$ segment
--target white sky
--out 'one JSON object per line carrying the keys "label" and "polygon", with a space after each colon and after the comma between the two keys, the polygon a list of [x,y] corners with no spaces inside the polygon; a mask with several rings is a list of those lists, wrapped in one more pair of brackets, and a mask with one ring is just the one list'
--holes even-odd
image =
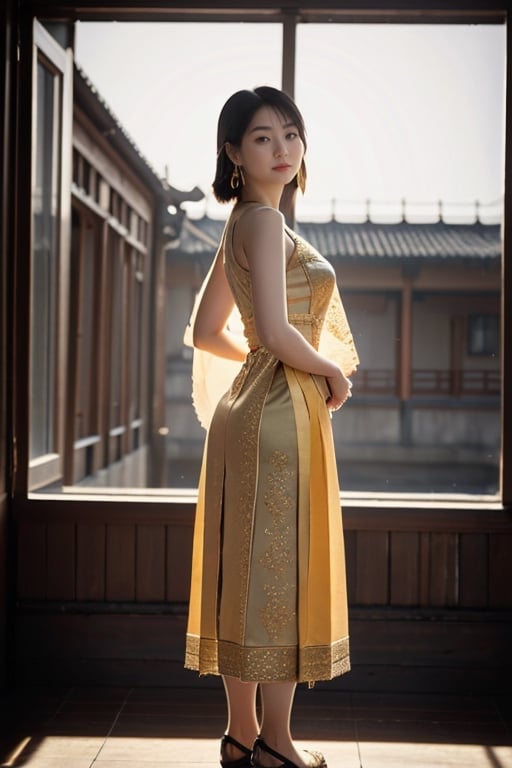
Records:
{"label": "white sky", "polygon": [[[334,199],[337,217],[346,220],[361,218],[366,198],[372,200],[374,217],[397,217],[402,197],[408,200],[410,219],[436,216],[438,200],[444,200],[447,219],[471,218],[477,198],[483,204],[482,219],[497,222],[503,190],[505,26],[371,25],[307,25],[298,28],[295,98],[305,118],[308,137],[308,186],[304,200],[298,204],[298,219],[330,217]],[[76,60],[159,175],[164,176],[167,166],[169,182],[180,190],[199,186],[208,196],[208,201],[188,207],[192,215],[221,215],[225,211],[214,203],[210,190],[215,167],[217,117],[224,102],[235,90],[265,84],[281,87],[281,27],[277,24],[77,23]]]}

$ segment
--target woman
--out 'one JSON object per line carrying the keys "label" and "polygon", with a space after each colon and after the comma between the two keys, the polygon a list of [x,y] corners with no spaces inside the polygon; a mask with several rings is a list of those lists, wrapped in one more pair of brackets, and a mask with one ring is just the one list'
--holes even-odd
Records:
{"label": "woman", "polygon": [[[350,395],[350,377],[359,362],[339,297],[333,268],[308,244],[287,227],[279,208],[282,199],[290,199],[306,183],[304,122],[298,108],[286,94],[268,86],[235,93],[222,108],[218,126],[218,158],[213,190],[218,201],[235,201],[193,320],[193,343],[197,350],[243,363],[230,388],[217,405],[208,431],[196,515],[186,666],[202,673],[222,674],[227,699],[228,726],[220,747],[223,768],[282,766],[286,768],[325,767],[320,753],[296,751],[290,733],[290,716],[296,682],[330,679],[349,670],[348,635],[343,545],[338,483],[329,413],[340,408]],[[235,303],[242,317],[244,338],[230,331],[229,322]],[[258,723],[255,698],[259,686],[263,719]]]}

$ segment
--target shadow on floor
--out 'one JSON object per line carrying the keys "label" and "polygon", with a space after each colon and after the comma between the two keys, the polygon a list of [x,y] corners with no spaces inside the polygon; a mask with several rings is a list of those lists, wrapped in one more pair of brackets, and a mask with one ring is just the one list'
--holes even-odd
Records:
{"label": "shadow on floor", "polygon": [[[0,757],[2,767],[61,768],[169,768],[218,765],[218,743],[225,726],[223,692],[218,688],[81,688],[57,689],[18,689],[2,695],[1,704]],[[409,768],[430,768],[437,766],[464,768],[512,768],[512,697],[482,697],[424,694],[391,694],[344,692],[299,687],[294,708],[293,734],[301,746],[311,745],[325,753],[330,768],[382,768],[405,765]]]}

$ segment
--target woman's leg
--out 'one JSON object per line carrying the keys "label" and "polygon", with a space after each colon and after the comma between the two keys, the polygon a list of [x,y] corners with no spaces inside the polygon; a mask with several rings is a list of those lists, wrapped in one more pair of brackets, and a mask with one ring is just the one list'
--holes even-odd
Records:
{"label": "woman's leg", "polygon": [[[259,726],[256,709],[256,697],[258,684],[251,682],[243,682],[236,678],[223,675],[223,680],[226,696],[228,718],[226,732],[234,739],[246,747],[251,748],[259,732]],[[241,754],[233,745],[226,744],[224,758],[228,760],[240,758]]]}
{"label": "woman's leg", "polygon": [[[271,748],[301,767],[311,765],[313,761],[303,752],[298,752],[293,744],[290,728],[291,713],[296,686],[294,682],[284,683],[264,683],[260,684],[262,707],[262,720],[260,734],[263,741]],[[255,755],[257,764],[270,767],[280,765],[281,761],[259,749]]]}

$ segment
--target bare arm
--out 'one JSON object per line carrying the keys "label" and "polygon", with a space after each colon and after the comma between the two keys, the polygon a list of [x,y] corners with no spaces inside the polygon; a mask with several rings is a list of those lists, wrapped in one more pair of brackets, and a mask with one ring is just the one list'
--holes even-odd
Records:
{"label": "bare arm", "polygon": [[225,273],[223,262],[223,248],[221,244],[208,276],[205,289],[199,305],[193,328],[193,342],[196,347],[221,357],[237,361],[244,361],[248,351],[245,340],[231,333],[226,326],[230,315],[234,307],[234,300]]}
{"label": "bare arm", "polygon": [[312,373],[325,376],[331,392],[331,397],[327,404],[334,409],[340,406],[346,399],[349,393],[350,383],[338,366],[317,352],[298,331],[288,321],[286,295],[286,265],[284,220],[280,213],[270,208],[260,208],[242,218],[238,225],[243,225],[240,233],[251,276],[255,324],[257,333],[263,345],[283,362],[292,367]]}

